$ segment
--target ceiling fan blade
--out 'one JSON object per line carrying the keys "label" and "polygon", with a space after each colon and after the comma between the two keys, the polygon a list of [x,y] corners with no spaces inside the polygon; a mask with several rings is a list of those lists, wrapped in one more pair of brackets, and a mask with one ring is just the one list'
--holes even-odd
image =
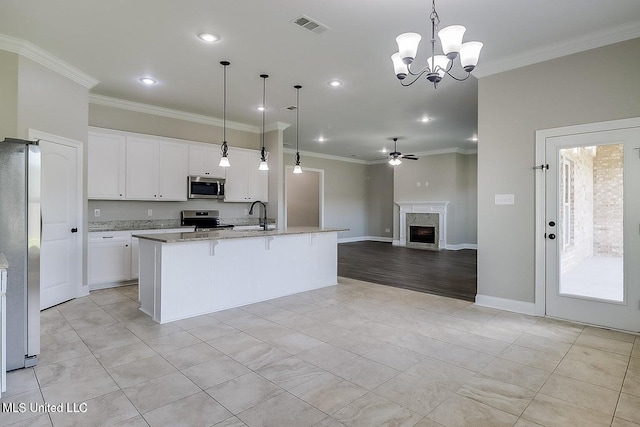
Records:
{"label": "ceiling fan blade", "polygon": [[407,157],[403,156],[402,158],[404,159],[413,160],[418,160],[418,158],[416,157]]}

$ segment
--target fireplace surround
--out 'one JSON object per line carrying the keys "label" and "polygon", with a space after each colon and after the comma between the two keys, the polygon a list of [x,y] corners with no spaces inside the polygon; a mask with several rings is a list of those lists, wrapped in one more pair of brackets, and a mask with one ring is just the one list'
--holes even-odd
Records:
{"label": "fireplace surround", "polygon": [[[393,242],[395,245],[435,250],[446,249],[446,235],[447,211],[448,201],[439,201],[435,202],[397,202],[400,209],[399,214],[399,239]],[[410,242],[410,225],[417,226],[427,226],[434,227],[434,244]],[[411,214],[428,214],[424,215],[412,216]]]}

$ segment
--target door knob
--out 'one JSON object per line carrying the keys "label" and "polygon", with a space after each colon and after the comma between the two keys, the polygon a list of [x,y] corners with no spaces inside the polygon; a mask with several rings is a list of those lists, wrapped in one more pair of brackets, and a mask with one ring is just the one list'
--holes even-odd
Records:
{"label": "door knob", "polygon": [[71,228],[71,233],[77,233],[78,229],[74,227],[75,228]]}
{"label": "door knob", "polygon": [[554,240],[556,237],[556,235],[554,234],[550,234],[548,235],[549,239]]}

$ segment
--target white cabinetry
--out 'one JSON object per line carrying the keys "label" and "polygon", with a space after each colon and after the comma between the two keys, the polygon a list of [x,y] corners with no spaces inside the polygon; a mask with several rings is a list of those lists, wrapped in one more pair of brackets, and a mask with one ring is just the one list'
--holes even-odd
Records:
{"label": "white cabinetry", "polygon": [[94,289],[105,287],[99,285],[111,284],[130,280],[131,266],[131,232],[99,232],[97,233],[89,233],[88,252],[88,282],[91,288]]}
{"label": "white cabinetry", "polygon": [[[130,279],[138,279],[139,275],[139,239],[136,237],[131,237],[131,270]],[[169,233],[190,232],[194,231],[194,228],[183,227],[176,229],[160,229],[137,231],[133,231],[129,234],[154,234]]]}
{"label": "white cabinetry", "polygon": [[225,194],[225,202],[252,202],[258,200],[266,202],[268,199],[268,171],[262,171],[258,170],[260,159],[259,152],[252,150],[233,149],[229,151],[229,158],[232,166],[226,169]]}
{"label": "white cabinetry", "polygon": [[161,141],[150,137],[128,136],[126,147],[126,198],[138,200],[152,200],[183,201],[187,200],[187,189],[188,145],[184,144]]}
{"label": "white cabinetry", "polygon": [[106,133],[94,131],[89,131],[88,138],[88,199],[108,199],[113,200],[125,198],[125,175],[126,153],[126,137],[120,134]]}
{"label": "white cabinetry", "polygon": [[218,166],[220,158],[220,146],[213,144],[189,144],[189,175],[213,177],[214,178],[225,178],[225,168]]}

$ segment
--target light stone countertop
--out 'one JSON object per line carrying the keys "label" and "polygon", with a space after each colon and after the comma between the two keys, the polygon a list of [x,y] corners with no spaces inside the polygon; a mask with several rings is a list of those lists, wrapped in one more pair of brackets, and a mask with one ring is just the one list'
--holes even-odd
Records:
{"label": "light stone countertop", "polygon": [[300,227],[292,227],[281,230],[279,229],[266,230],[224,230],[208,232],[163,233],[161,234],[134,234],[133,237],[165,243],[173,243],[195,241],[217,240],[247,238],[271,236],[278,236],[298,234],[310,234],[328,232],[333,232],[348,231],[348,229],[340,228],[301,227]]}
{"label": "light stone countertop", "polygon": [[0,252],[0,269],[8,269],[9,265],[7,260],[4,254]]}

